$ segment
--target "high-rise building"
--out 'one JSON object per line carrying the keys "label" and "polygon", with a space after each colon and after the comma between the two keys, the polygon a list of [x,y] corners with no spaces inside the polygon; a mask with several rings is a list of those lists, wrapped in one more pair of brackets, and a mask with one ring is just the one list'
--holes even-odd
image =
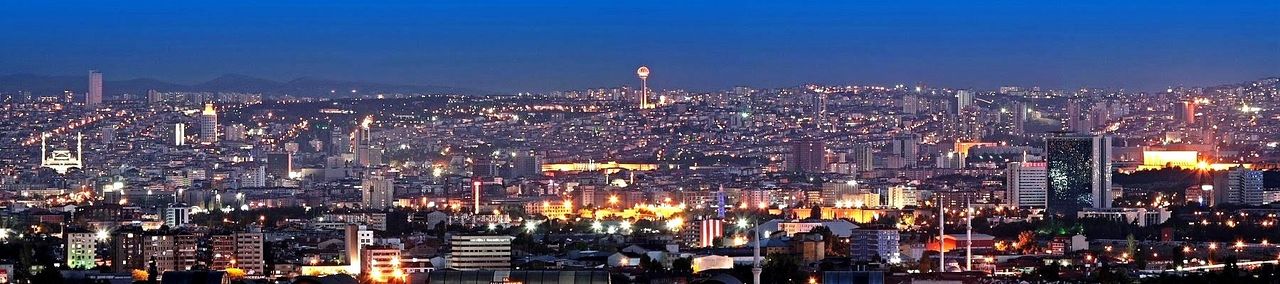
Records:
{"label": "high-rise building", "polygon": [[364,248],[373,244],[373,231],[369,230],[363,225],[351,224],[347,224],[344,233],[344,249],[346,253],[345,260],[350,266],[351,271],[359,273],[363,267],[360,263],[362,251]]}
{"label": "high-rise building", "polygon": [[971,90],[964,89],[955,91],[955,113],[960,113],[967,107],[973,104],[974,96],[974,92]]}
{"label": "high-rise building", "polygon": [[1050,212],[1061,214],[1073,215],[1082,208],[1110,208],[1114,197],[1111,192],[1112,176],[1112,164],[1110,159],[1112,138],[1106,135],[1094,136],[1059,133],[1058,136],[1046,138],[1046,155],[1048,184],[1047,207]]}
{"label": "high-rise building", "polygon": [[89,76],[88,91],[86,96],[85,105],[88,108],[97,108],[101,106],[103,102],[103,82],[102,73],[96,70],[90,70]]}
{"label": "high-rise building", "polygon": [[394,187],[393,180],[378,173],[367,176],[362,182],[362,205],[368,209],[384,210],[394,207]]}
{"label": "high-rise building", "polygon": [[789,159],[787,159],[788,168],[790,171],[812,173],[819,173],[824,172],[826,168],[825,151],[825,142],[816,140],[796,140],[791,142],[791,148],[792,152]]}
{"label": "high-rise building", "polygon": [[1047,203],[1048,187],[1047,175],[1048,175],[1046,162],[1014,162],[1008,164],[1006,177],[1007,181],[1007,188],[1006,192],[1007,196],[1005,202],[1012,207],[1022,207],[1045,208]]}
{"label": "high-rise building", "polygon": [[539,155],[532,150],[524,149],[520,150],[514,151],[513,164],[511,175],[513,177],[524,177],[529,178],[541,176],[541,163]]}
{"label": "high-rise building", "polygon": [[1081,112],[1081,102],[1077,99],[1069,99],[1066,106],[1066,113],[1063,122],[1066,127],[1066,131],[1071,132],[1086,132],[1089,131],[1084,129],[1084,124]]}
{"label": "high-rise building", "polygon": [[510,270],[511,266],[512,248],[511,244],[515,237],[502,235],[453,235],[450,240],[450,255],[448,261],[448,267],[457,270]]}
{"label": "high-rise building", "polygon": [[181,146],[185,145],[186,139],[186,131],[185,133],[186,125],[180,122],[173,125],[173,140],[174,146]]}
{"label": "high-rise building", "polygon": [[209,102],[205,104],[200,117],[200,135],[201,140],[206,143],[216,143],[218,140],[218,115],[212,102]]}
{"label": "high-rise building", "polygon": [[920,98],[914,95],[909,94],[901,97],[900,104],[902,108],[902,112],[906,114],[918,114],[921,109],[921,103]]}
{"label": "high-rise building", "polygon": [[1022,101],[1015,101],[1013,105],[1012,115],[1013,129],[1014,134],[1019,135],[1025,134],[1026,132],[1025,124],[1028,118],[1029,109],[1026,102]]}
{"label": "high-rise building", "polygon": [[243,232],[231,234],[217,235],[212,236],[213,250],[212,270],[224,270],[228,268],[238,268],[244,271],[246,275],[259,276],[266,275],[266,267],[264,255],[264,234],[259,232]]}
{"label": "high-rise building", "polygon": [[874,170],[874,150],[871,144],[858,144],[853,146],[852,150],[850,151],[849,158],[857,171],[869,171]]}
{"label": "high-rise building", "polygon": [[919,151],[920,136],[917,134],[901,134],[894,137],[891,144],[891,153],[902,160],[903,166],[908,167],[914,167],[917,163],[919,159],[918,153]]}
{"label": "high-rise building", "polygon": [[165,102],[164,101],[164,95],[159,92],[155,90],[148,90],[147,94],[147,98],[148,104],[152,104],[153,105],[157,104]]}
{"label": "high-rise building", "polygon": [[1174,113],[1174,117],[1176,121],[1185,125],[1193,125],[1196,121],[1196,117],[1197,105],[1195,101],[1181,101],[1176,104]]}
{"label": "high-rise building", "polygon": [[1255,206],[1263,204],[1263,172],[1242,167],[1234,167],[1224,171],[1215,172],[1214,177],[1213,196],[1211,205],[1226,204],[1248,205]]}
{"label": "high-rise building", "polygon": [[184,204],[179,203],[177,204],[172,204],[164,210],[164,218],[165,224],[171,228],[175,228],[183,226],[190,222],[190,208]]}

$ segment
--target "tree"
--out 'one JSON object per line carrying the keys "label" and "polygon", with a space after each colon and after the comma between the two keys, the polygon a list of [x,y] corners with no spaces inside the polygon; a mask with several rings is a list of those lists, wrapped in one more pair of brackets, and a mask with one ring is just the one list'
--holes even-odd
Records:
{"label": "tree", "polygon": [[683,276],[687,277],[693,275],[692,259],[687,257],[685,258],[677,258],[672,261],[672,273],[673,273],[679,276]]}
{"label": "tree", "polygon": [[795,255],[775,253],[767,256],[762,268],[761,281],[764,283],[804,283],[808,279],[801,270],[800,260]]}

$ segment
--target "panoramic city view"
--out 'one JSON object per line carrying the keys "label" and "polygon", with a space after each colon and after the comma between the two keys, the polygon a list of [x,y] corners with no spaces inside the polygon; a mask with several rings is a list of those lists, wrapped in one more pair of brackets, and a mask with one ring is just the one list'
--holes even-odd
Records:
{"label": "panoramic city view", "polygon": [[182,284],[320,283],[687,283],[1280,283],[1280,2],[1150,1],[820,1],[780,2],[678,1],[217,1],[72,1],[0,2],[0,232],[0,283]]}

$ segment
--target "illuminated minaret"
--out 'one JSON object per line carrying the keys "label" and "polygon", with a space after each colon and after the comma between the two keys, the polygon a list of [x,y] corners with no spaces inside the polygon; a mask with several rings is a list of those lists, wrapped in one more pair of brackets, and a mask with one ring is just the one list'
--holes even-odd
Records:
{"label": "illuminated minaret", "polygon": [[945,232],[945,209],[943,205],[943,199],[940,195],[938,199],[939,215],[939,226],[938,230],[939,236],[939,265],[938,272],[946,272],[945,251],[945,241],[946,237]]}
{"label": "illuminated minaret", "polygon": [[647,79],[650,72],[649,68],[645,66],[642,66],[637,69],[636,73],[642,82],[642,88],[640,98],[640,108],[643,109],[652,108],[647,101],[648,96]]}
{"label": "illuminated minaret", "polygon": [[218,138],[217,132],[218,122],[218,118],[217,113],[212,102],[206,103],[201,115],[200,138],[207,143],[216,143]]}

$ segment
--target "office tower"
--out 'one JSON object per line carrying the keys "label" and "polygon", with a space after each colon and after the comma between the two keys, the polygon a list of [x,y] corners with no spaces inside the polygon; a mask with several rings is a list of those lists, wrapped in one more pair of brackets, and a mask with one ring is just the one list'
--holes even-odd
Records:
{"label": "office tower", "polygon": [[1263,204],[1263,172],[1242,167],[1237,166],[1227,170],[1215,172],[1214,177],[1214,186],[1212,187],[1213,201],[1212,205],[1227,204],[1247,205],[1254,206]]}
{"label": "office tower", "polygon": [[450,255],[448,261],[448,268],[458,270],[510,270],[512,253],[511,244],[515,237],[502,235],[453,235],[450,240]]}
{"label": "office tower", "polygon": [[894,137],[891,144],[892,148],[891,153],[902,160],[903,166],[908,167],[914,167],[919,159],[918,154],[919,150],[920,136],[916,134],[901,134]]}
{"label": "office tower", "polygon": [[[289,173],[293,171],[292,165],[292,159],[293,153],[287,150],[284,152],[272,152],[266,153],[266,173],[278,178],[288,177]],[[295,150],[297,145],[295,142],[294,146]]]}
{"label": "office tower", "polygon": [[1029,109],[1026,102],[1020,101],[1015,101],[1013,105],[1012,115],[1013,127],[1013,131],[1015,135],[1021,135],[1026,133],[1025,123],[1026,123],[1028,116]]}
{"label": "office tower", "polygon": [[1174,113],[1174,117],[1176,121],[1185,125],[1191,125],[1195,124],[1196,118],[1197,104],[1193,101],[1181,101],[1176,104]]}
{"label": "office tower", "polygon": [[964,89],[955,91],[955,113],[960,113],[967,107],[973,104],[974,96],[974,92],[971,90]]}
{"label": "office tower", "polygon": [[1045,152],[1047,163],[1048,188],[1047,207],[1050,212],[1071,215],[1083,208],[1110,208],[1113,198],[1111,192],[1112,165],[1110,159],[1112,137],[1104,135],[1099,136],[1059,133],[1059,136],[1046,138]]}
{"label": "office tower", "polygon": [[65,258],[67,267],[73,269],[92,269],[96,267],[96,249],[98,241],[101,240],[94,232],[70,232],[65,234],[66,244],[66,254]]}
{"label": "office tower", "polygon": [[264,255],[264,234],[259,232],[243,232],[231,234],[217,235],[212,236],[213,252],[212,264],[210,268],[214,270],[224,270],[228,268],[238,268],[242,270],[248,275],[259,276],[266,275],[266,267]]}
{"label": "office tower", "polygon": [[789,159],[787,159],[788,169],[795,172],[816,173],[824,172],[826,168],[825,153],[825,142],[816,140],[806,140],[802,139],[791,142],[791,148],[792,152]]}
{"label": "office tower", "polygon": [[541,163],[539,155],[534,151],[527,149],[523,149],[514,151],[513,164],[511,175],[513,177],[522,177],[531,178],[541,176]]}
{"label": "office tower", "polygon": [[394,208],[394,188],[392,179],[378,173],[367,176],[362,182],[362,205],[367,209],[384,210]]}
{"label": "office tower", "polygon": [[218,134],[217,130],[218,126],[218,116],[213,103],[208,101],[205,105],[200,117],[201,128],[200,135],[203,142],[212,144],[218,142]]}
{"label": "office tower", "polygon": [[1006,198],[1005,203],[1012,207],[1021,207],[1046,208],[1048,190],[1047,171],[1047,164],[1044,162],[1014,162],[1008,164],[1006,176],[1007,183]]}
{"label": "office tower", "polygon": [[183,226],[190,222],[190,208],[184,204],[179,203],[177,204],[172,204],[164,210],[164,218],[165,224],[171,228],[175,228]]}
{"label": "office tower", "polygon": [[96,108],[101,107],[103,100],[103,82],[102,73],[96,70],[90,70],[88,90],[85,102],[85,106],[88,108]]}
{"label": "office tower", "polygon": [[351,268],[352,272],[359,273],[363,267],[358,263],[362,260],[361,253],[364,248],[373,244],[373,231],[369,230],[363,225],[347,224],[344,231],[344,250],[346,254],[344,259]]}
{"label": "office tower", "polygon": [[854,165],[857,171],[869,171],[874,170],[874,150],[872,145],[863,143],[865,144],[860,144],[854,145],[849,158]]}

